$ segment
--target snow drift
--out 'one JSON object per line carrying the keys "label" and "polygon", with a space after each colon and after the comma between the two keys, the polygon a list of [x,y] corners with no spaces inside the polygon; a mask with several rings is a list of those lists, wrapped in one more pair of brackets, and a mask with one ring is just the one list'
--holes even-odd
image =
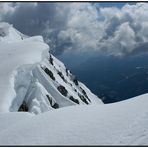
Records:
{"label": "snow drift", "polygon": [[[146,94],[132,99],[116,103],[104,105],[90,105],[86,106],[82,105],[73,106],[62,108],[37,115],[32,115],[26,114],[28,113],[23,114],[19,112],[15,113],[8,113],[0,116],[0,145],[75,145],[73,146],[80,145],[148,145],[148,108],[147,110],[148,102],[148,94]],[[12,123],[12,125],[8,127],[8,123]],[[21,119],[23,115],[24,119]],[[14,124],[14,118],[16,119]]]}

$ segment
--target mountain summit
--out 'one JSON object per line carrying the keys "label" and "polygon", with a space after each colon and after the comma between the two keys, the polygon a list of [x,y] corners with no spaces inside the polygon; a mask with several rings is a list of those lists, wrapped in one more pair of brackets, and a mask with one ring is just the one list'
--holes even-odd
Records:
{"label": "mountain summit", "polygon": [[67,106],[75,105],[79,105],[81,104],[86,105],[95,103],[102,104],[102,101],[96,96],[83,84],[77,80],[76,76],[73,75],[70,70],[67,69],[62,62],[49,53],[49,49],[48,45],[44,42],[42,37],[40,36],[29,37],[23,34],[18,31],[11,25],[3,22],[4,23],[0,23],[0,53],[1,59],[0,72],[0,92],[1,96],[0,101],[1,101],[0,110],[2,112],[27,111],[36,114],[55,109]]}

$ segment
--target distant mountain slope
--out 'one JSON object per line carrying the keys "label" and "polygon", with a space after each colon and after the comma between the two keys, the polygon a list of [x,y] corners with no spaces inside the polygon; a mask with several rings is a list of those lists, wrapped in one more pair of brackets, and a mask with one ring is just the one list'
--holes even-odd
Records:
{"label": "distant mountain slope", "polygon": [[0,23],[0,64],[0,95],[1,93],[0,102],[0,112],[19,111],[26,111],[31,112],[36,114],[55,109],[62,107],[80,104],[90,104],[95,103],[102,104],[102,101],[96,96],[84,85],[77,80],[75,76],[71,74],[70,70],[67,69],[62,62],[61,62],[49,53],[49,49],[48,45],[44,43],[42,36],[27,37],[18,31],[11,25],[7,23]]}
{"label": "distant mountain slope", "polygon": [[[136,56],[132,56],[122,57],[122,58],[104,55],[100,55],[97,51],[95,55],[84,62],[78,65],[75,68],[69,65],[67,61],[63,59],[62,60],[74,73],[88,88],[100,98],[102,99],[104,103],[111,103],[116,102],[134,97],[148,92],[148,86],[147,88],[148,80],[148,53],[140,54]],[[79,56],[78,54],[78,58],[79,60]]]}

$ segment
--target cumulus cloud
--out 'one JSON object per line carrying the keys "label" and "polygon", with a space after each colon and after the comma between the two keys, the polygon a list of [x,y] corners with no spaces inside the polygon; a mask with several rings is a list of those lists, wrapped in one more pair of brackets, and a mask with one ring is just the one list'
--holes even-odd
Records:
{"label": "cumulus cloud", "polygon": [[[0,21],[7,21],[13,24],[17,28],[24,33],[30,35],[34,35],[39,34],[43,35],[45,40],[50,46],[54,53],[59,54],[66,50],[91,51],[102,51],[106,53],[114,55],[121,56],[134,53],[147,52],[148,50],[146,47],[148,40],[148,3],[137,3],[133,5],[127,4],[121,8],[113,7],[103,7],[97,6],[92,3],[50,3],[0,3]],[[144,50],[140,48],[140,47],[144,47]]]}
{"label": "cumulus cloud", "polygon": [[15,11],[15,7],[14,7],[13,3],[1,3],[0,6],[0,20],[1,20],[7,16],[8,15],[9,15]]}

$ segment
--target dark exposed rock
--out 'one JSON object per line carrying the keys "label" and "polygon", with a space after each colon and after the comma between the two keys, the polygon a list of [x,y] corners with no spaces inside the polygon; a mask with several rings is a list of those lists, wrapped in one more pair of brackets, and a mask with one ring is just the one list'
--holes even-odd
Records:
{"label": "dark exposed rock", "polygon": [[24,100],[22,104],[19,108],[18,111],[27,112],[28,112],[29,108],[28,110],[28,106],[26,102]]}
{"label": "dark exposed rock", "polygon": [[59,108],[59,106],[56,102],[52,107],[55,109]]}
{"label": "dark exposed rock", "polygon": [[71,80],[75,83],[74,84],[78,86],[79,84],[77,79],[75,75],[71,74],[71,71],[69,70]]}
{"label": "dark exposed rock", "polygon": [[80,89],[81,89],[83,94],[89,101],[90,103],[91,101],[87,95],[87,94],[84,89],[80,87]]}
{"label": "dark exposed rock", "polygon": [[49,60],[50,64],[54,65],[53,64],[53,59],[51,55],[50,54]]}
{"label": "dark exposed rock", "polygon": [[78,104],[79,104],[79,100],[76,99],[72,96],[70,96],[69,99]]}
{"label": "dark exposed rock", "polygon": [[69,72],[68,74],[68,69],[66,67],[66,74],[68,77]]}
{"label": "dark exposed rock", "polygon": [[86,98],[89,100],[90,103],[92,101],[88,98]]}
{"label": "dark exposed rock", "polygon": [[51,96],[50,98],[48,94],[46,95],[50,103],[51,107],[53,107],[55,109],[59,108],[59,105],[56,103],[55,102],[52,106],[52,99]]}
{"label": "dark exposed rock", "polygon": [[74,83],[76,83],[74,84],[78,86],[79,84],[78,83],[78,79],[77,81],[76,76],[73,80]]}
{"label": "dark exposed rock", "polygon": [[44,69],[45,72],[47,72],[45,73],[49,75],[52,80],[55,80],[55,78],[52,72],[53,71],[51,71],[47,68]]}
{"label": "dark exposed rock", "polygon": [[77,91],[74,87],[74,91],[77,92]]}
{"label": "dark exposed rock", "polygon": [[58,75],[62,78],[65,83],[66,83],[66,81],[62,73],[63,72],[58,71]]}
{"label": "dark exposed rock", "polygon": [[47,97],[49,101],[51,106],[52,106],[52,99],[53,98],[49,97],[48,93],[46,96]]}
{"label": "dark exposed rock", "polygon": [[61,85],[57,87],[58,91],[64,96],[67,96],[68,92],[64,86]]}
{"label": "dark exposed rock", "polygon": [[84,96],[79,93],[78,94],[78,95],[83,102],[87,104],[89,104]]}
{"label": "dark exposed rock", "polygon": [[72,73],[69,69],[69,73],[72,74]]}

